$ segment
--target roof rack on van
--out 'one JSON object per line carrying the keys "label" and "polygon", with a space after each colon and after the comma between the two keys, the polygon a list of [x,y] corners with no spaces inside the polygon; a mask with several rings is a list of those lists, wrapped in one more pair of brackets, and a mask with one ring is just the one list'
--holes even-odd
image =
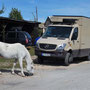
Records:
{"label": "roof rack on van", "polygon": [[77,21],[80,21],[78,20],[84,16],[65,16],[53,15],[54,16],[49,16],[46,21],[44,25],[45,25],[46,28],[49,24],[58,24],[65,25],[63,24],[68,25],[72,25],[77,23]]}
{"label": "roof rack on van", "polygon": [[59,24],[64,25],[64,24],[68,25],[72,25],[75,24],[78,19],[63,19],[63,21],[61,22],[52,22],[52,24]]}

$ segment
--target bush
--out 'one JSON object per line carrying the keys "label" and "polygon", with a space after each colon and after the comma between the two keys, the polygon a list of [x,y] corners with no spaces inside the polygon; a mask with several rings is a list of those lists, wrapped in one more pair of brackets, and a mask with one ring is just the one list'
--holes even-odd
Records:
{"label": "bush", "polygon": [[43,32],[43,30],[39,28],[34,28],[34,29],[31,34],[33,46],[35,41],[36,38],[41,36]]}

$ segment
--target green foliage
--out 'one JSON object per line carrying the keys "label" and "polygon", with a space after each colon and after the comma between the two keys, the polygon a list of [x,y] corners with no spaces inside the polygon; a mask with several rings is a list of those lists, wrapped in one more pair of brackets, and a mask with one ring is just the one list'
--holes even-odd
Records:
{"label": "green foliage", "polygon": [[4,13],[4,10],[5,8],[3,4],[1,11],[0,9],[0,14]]}
{"label": "green foliage", "polygon": [[[0,24],[0,40],[1,42],[3,38],[4,39],[4,34],[5,34],[4,30],[4,26],[1,22]],[[5,8],[3,4],[1,11],[0,9],[0,14],[4,13]],[[2,36],[3,34],[3,37]]]}
{"label": "green foliage", "polygon": [[30,50],[29,51],[31,56],[34,56],[35,54],[35,47],[34,46],[30,46]]}
{"label": "green foliage", "polygon": [[19,9],[13,8],[12,9],[9,15],[9,18],[17,20],[23,20],[23,18],[21,14],[21,11],[17,10]]}
{"label": "green foliage", "polygon": [[42,30],[38,28],[34,28],[34,29],[30,35],[31,35],[32,39],[32,43],[34,44],[36,38],[41,36],[42,32]]}

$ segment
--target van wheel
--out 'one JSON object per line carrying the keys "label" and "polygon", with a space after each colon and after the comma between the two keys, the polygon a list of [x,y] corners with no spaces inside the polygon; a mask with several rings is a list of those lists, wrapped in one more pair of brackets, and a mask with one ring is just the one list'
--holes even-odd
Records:
{"label": "van wheel", "polygon": [[67,53],[65,59],[65,65],[68,66],[69,66],[70,62],[73,62],[73,55],[71,53]]}
{"label": "van wheel", "polygon": [[39,64],[43,64],[44,61],[42,57],[38,57],[38,62]]}
{"label": "van wheel", "polygon": [[88,55],[88,61],[90,61],[90,52]]}

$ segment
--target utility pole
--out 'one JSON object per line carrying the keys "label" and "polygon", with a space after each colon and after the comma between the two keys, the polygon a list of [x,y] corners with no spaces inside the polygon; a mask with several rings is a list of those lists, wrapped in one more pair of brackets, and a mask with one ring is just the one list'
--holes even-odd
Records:
{"label": "utility pole", "polygon": [[38,14],[37,5],[35,9],[36,10],[35,15],[32,11],[33,18],[34,16],[34,21],[38,22]]}
{"label": "utility pole", "polygon": [[38,14],[37,5],[36,8],[36,20],[38,23]]}
{"label": "utility pole", "polygon": [[32,11],[33,18],[34,16],[34,21],[36,21],[36,18],[33,12]]}

